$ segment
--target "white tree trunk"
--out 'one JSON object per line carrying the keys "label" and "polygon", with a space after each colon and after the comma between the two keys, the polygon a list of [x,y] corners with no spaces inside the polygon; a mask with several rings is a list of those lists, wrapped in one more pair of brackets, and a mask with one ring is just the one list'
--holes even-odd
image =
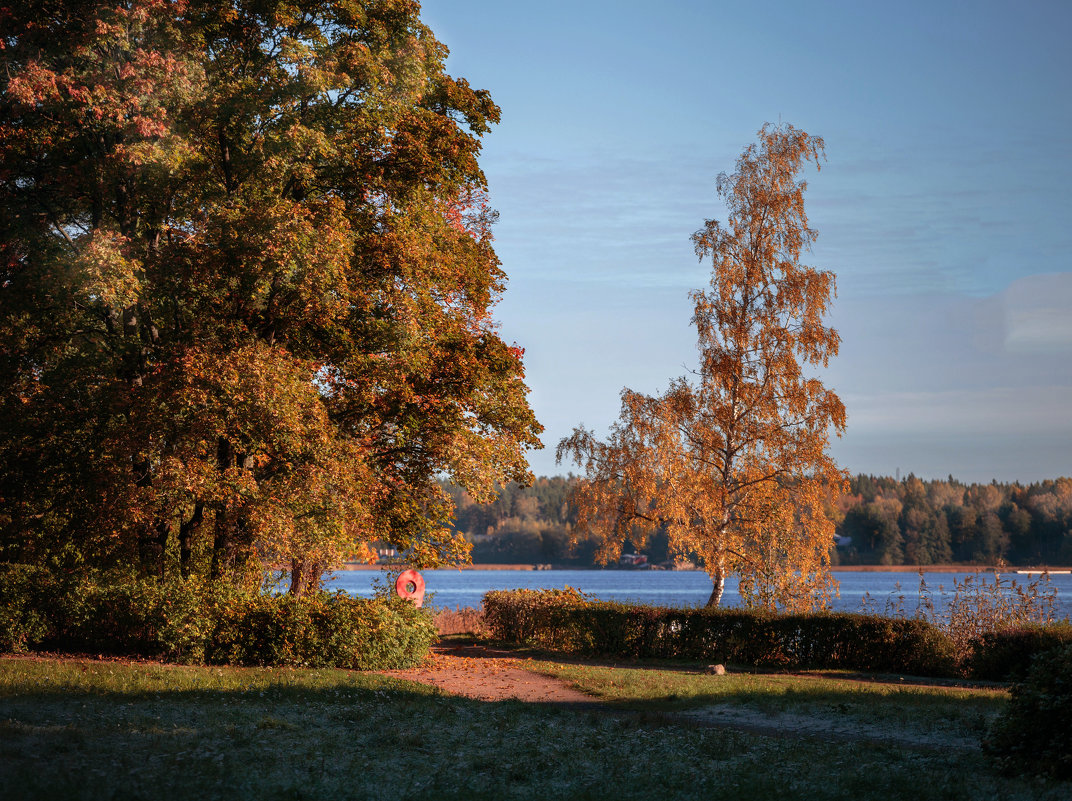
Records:
{"label": "white tree trunk", "polygon": [[711,594],[706,605],[708,607],[715,607],[719,606],[723,594],[725,583],[725,577],[724,568],[720,560],[712,572],[711,575],[713,585]]}

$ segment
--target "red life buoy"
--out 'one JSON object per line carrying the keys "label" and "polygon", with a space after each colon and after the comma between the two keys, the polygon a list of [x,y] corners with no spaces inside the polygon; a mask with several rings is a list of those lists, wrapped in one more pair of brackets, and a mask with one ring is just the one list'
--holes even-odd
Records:
{"label": "red life buoy", "polygon": [[420,573],[415,570],[410,569],[402,572],[396,580],[395,585],[396,592],[400,598],[412,600],[418,608],[422,606],[425,592],[425,583],[423,578]]}

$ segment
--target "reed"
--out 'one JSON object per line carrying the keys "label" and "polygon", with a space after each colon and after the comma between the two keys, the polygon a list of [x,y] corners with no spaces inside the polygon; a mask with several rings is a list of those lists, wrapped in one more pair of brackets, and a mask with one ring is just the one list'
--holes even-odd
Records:
{"label": "reed", "polygon": [[433,621],[439,636],[466,635],[481,637],[488,635],[490,631],[485,622],[483,608],[475,609],[471,607],[452,609],[447,608],[435,610]]}
{"label": "reed", "polygon": [[1046,571],[1031,580],[1022,583],[997,571],[992,574],[973,573],[960,580],[953,578],[951,591],[939,584],[936,592],[928,585],[924,573],[920,570],[915,610],[910,613],[906,607],[906,595],[898,589],[886,599],[880,613],[876,600],[866,593],[862,605],[865,613],[897,618],[913,618],[927,621],[943,630],[953,642],[958,662],[966,663],[988,635],[1007,630],[1050,626],[1058,622],[1058,592]]}

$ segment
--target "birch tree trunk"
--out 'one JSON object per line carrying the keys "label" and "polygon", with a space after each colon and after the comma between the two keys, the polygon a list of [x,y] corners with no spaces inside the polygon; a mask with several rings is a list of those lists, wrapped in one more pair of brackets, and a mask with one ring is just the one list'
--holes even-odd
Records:
{"label": "birch tree trunk", "polygon": [[710,575],[713,583],[712,591],[706,605],[708,607],[716,607],[720,605],[721,599],[724,591],[725,581],[725,566],[721,555],[711,569]]}

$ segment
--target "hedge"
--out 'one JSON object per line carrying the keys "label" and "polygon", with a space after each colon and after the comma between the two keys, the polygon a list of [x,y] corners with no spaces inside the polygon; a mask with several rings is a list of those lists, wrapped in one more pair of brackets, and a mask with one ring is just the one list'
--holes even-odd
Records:
{"label": "hedge", "polygon": [[1048,775],[1061,779],[1072,779],[1072,689],[1072,643],[1038,654],[1032,661],[1023,681],[1010,688],[1010,702],[1000,717],[993,722],[983,742],[984,751],[993,758],[1003,773],[1014,774]]}
{"label": "hedge", "polygon": [[221,611],[208,648],[207,661],[216,664],[254,665],[329,666],[365,670],[409,667],[419,662],[437,637],[430,613],[419,610],[410,602],[399,599],[359,599],[340,593],[320,593],[299,599],[288,596],[249,596],[241,598]]}
{"label": "hedge", "polygon": [[967,668],[969,673],[975,678],[995,680],[1019,680],[1025,676],[1037,655],[1053,651],[1063,646],[1072,646],[1072,624],[1066,621],[1057,624],[1009,627],[986,633],[972,642]]}
{"label": "hedge", "polygon": [[412,666],[422,659],[437,635],[430,613],[398,598],[359,599],[340,593],[319,592],[300,598],[285,595],[240,593],[225,584],[198,581],[139,579],[111,576],[64,578],[35,566],[0,564],[0,653],[32,650],[145,656],[186,663],[392,669]]}
{"label": "hedge", "polygon": [[632,658],[667,658],[793,669],[841,669],[932,676],[950,676],[958,673],[953,642],[941,629],[923,620],[839,613],[781,615],[747,610],[715,608],[674,609],[589,600],[575,590],[515,590],[490,592],[483,599],[485,620],[495,639],[564,653]]}
{"label": "hedge", "polygon": [[666,658],[792,669],[840,669],[1007,681],[1022,678],[1035,656],[1072,643],[1072,624],[1065,622],[1043,626],[1022,626],[991,631],[970,642],[967,657],[958,661],[956,644],[942,628],[926,620],[843,613],[823,613],[784,615],[749,610],[714,608],[676,609],[595,601],[573,589],[559,590],[515,590],[490,592],[484,596],[484,619],[493,637],[505,642],[528,645],[555,652],[623,658]]}

